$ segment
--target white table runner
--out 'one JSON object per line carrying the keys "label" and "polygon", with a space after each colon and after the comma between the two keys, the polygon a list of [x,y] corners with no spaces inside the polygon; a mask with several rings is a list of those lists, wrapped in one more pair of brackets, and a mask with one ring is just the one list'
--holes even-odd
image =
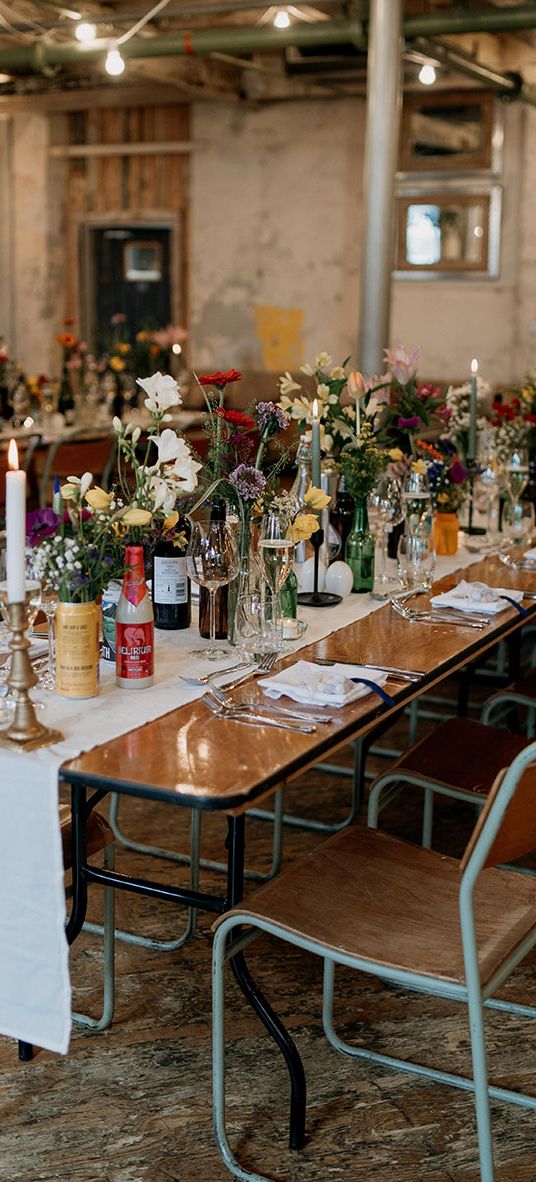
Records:
{"label": "white table runner", "polygon": [[[49,749],[23,755],[0,750],[0,1033],[64,1054],[68,1048],[71,1020],[68,950],[64,934],[65,904],[58,813],[58,769],[63,762],[138,727],[203,695],[204,690],[180,680],[180,674],[192,674],[191,649],[200,643],[196,628],[184,632],[156,632],[155,686],[146,690],[127,691],[116,688],[114,666],[101,662],[101,694],[93,700],[71,701],[55,695],[35,692],[35,698],[44,702],[43,721],[62,730],[66,740]],[[318,641],[384,605],[367,594],[351,596],[332,609],[300,608],[300,616],[308,622],[308,629],[301,639],[284,646],[289,653]],[[436,573],[438,578],[454,570],[464,568],[479,560],[479,556],[462,550],[452,558],[438,559]],[[195,663],[196,673],[214,669],[214,664]]]}

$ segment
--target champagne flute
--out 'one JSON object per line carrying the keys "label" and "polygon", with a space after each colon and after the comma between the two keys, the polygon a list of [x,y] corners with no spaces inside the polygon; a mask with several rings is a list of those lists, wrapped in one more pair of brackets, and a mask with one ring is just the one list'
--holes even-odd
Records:
{"label": "champagne flute", "polygon": [[379,561],[375,579],[373,595],[383,597],[387,596],[387,587],[394,581],[386,571],[388,535],[392,528],[403,520],[404,514],[404,507],[402,499],[402,488],[400,482],[395,478],[383,475],[378,481],[368,497],[368,508],[371,530],[379,550]]}
{"label": "champagne flute", "polygon": [[198,585],[206,587],[209,592],[210,612],[210,640],[208,648],[195,650],[191,655],[200,656],[210,661],[219,661],[222,657],[222,648],[216,647],[215,628],[215,598],[217,589],[232,581],[238,573],[239,559],[235,538],[226,521],[212,520],[206,530],[198,523],[194,524],[187,551],[187,572],[191,580]]}
{"label": "champagne flute", "polygon": [[294,544],[287,536],[289,525],[288,518],[276,512],[266,514],[262,520],[259,532],[258,551],[260,568],[272,594],[273,614],[275,626],[281,614],[280,610],[279,593],[291,571],[294,553]]}
{"label": "champagne flute", "polygon": [[506,466],[506,471],[507,489],[512,501],[514,505],[520,502],[522,496],[527,486],[529,477],[529,469],[528,452],[526,448],[516,448],[511,453]]}
{"label": "champagne flute", "polygon": [[431,523],[432,505],[428,476],[426,472],[417,471],[412,466],[405,479],[402,492],[404,511],[407,527],[410,534],[416,534],[426,523],[428,517]]}

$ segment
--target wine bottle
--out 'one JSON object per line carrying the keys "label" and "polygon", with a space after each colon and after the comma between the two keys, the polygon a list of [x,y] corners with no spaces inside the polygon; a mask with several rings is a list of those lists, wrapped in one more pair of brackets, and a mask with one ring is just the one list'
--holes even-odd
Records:
{"label": "wine bottle", "polygon": [[73,394],[70,381],[69,371],[66,365],[64,365],[62,372],[58,405],[58,411],[64,416],[66,424],[71,422],[74,414],[75,406]]}
{"label": "wine bottle", "polygon": [[191,622],[191,586],[186,569],[186,549],[191,533],[190,525],[186,517],[180,516],[175,529],[169,532],[157,543],[154,551],[152,573],[152,596],[155,627],[167,630],[176,630],[188,628]]}
{"label": "wine bottle", "polygon": [[127,546],[125,552],[126,568],[116,614],[116,683],[123,688],[137,689],[152,686],[154,678],[154,619],[153,610],[145,579],[143,548],[139,546]]}
{"label": "wine bottle", "polygon": [[[226,639],[228,635],[228,585],[223,585],[216,590],[215,599],[215,639],[219,640]],[[207,587],[200,586],[199,593],[199,629],[201,637],[205,639],[210,638],[210,597]],[[226,508],[224,500],[213,500],[211,514],[211,522],[224,521],[226,517]]]}

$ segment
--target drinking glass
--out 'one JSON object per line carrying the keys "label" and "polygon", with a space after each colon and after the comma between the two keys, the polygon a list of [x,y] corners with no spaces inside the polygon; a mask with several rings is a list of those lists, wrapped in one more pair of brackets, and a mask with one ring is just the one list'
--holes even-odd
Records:
{"label": "drinking glass", "polygon": [[430,590],[433,583],[435,564],[435,556],[432,538],[425,528],[415,533],[405,534],[401,537],[398,548],[398,568],[401,581],[406,590],[415,590],[419,589]]}
{"label": "drinking glass", "polygon": [[239,598],[236,606],[234,632],[235,642],[245,659],[257,662],[268,653],[279,652],[283,644],[282,617],[274,618],[272,605],[261,592],[257,590]]}
{"label": "drinking glass", "polygon": [[531,502],[515,501],[507,501],[504,506],[502,519],[503,541],[515,545],[526,544],[530,542],[535,528],[535,511],[534,506]]}
{"label": "drinking glass", "polygon": [[486,517],[486,534],[491,543],[497,542],[501,485],[501,478],[500,467],[494,457],[488,456],[482,461],[479,472],[474,485],[473,502],[476,512]]}
{"label": "drinking glass", "polygon": [[505,476],[506,480],[506,487],[511,499],[514,504],[519,503],[521,497],[527,486],[529,477],[529,468],[528,451],[524,448],[517,448],[512,451],[506,464]]}
{"label": "drinking glass", "polygon": [[407,528],[410,534],[417,534],[424,527],[431,531],[432,503],[427,472],[415,471],[412,467],[405,478],[402,490],[403,509]]}
{"label": "drinking glass", "polygon": [[236,577],[239,567],[239,560],[237,546],[231,530],[225,521],[211,521],[206,529],[199,523],[194,523],[187,551],[187,573],[193,582],[208,589],[210,600],[210,640],[208,648],[195,650],[192,655],[201,656],[210,661],[220,660],[223,654],[221,646],[216,647],[215,630],[215,596],[218,588],[226,585]]}
{"label": "drinking glass", "polygon": [[281,616],[279,598],[279,593],[291,570],[294,554],[294,544],[287,536],[289,525],[288,519],[283,515],[275,513],[269,513],[263,517],[259,532],[258,546],[259,566],[272,594],[272,609],[275,621]]}
{"label": "drinking glass", "polygon": [[387,587],[394,581],[386,570],[388,536],[393,527],[401,522],[404,516],[404,509],[401,484],[397,479],[384,475],[379,480],[369,495],[368,500],[368,512],[371,531],[374,537],[379,554],[379,561],[376,565],[373,595],[383,597],[387,595]]}
{"label": "drinking glass", "polygon": [[41,589],[40,610],[46,615],[47,625],[48,653],[47,667],[39,677],[39,686],[47,690],[56,691],[55,642],[55,617],[58,604],[58,596],[54,589],[44,584]]}

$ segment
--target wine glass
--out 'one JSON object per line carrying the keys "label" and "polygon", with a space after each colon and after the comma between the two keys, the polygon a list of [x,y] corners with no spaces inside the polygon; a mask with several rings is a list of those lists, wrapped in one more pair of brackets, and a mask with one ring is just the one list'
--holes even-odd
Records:
{"label": "wine glass", "polygon": [[431,523],[432,503],[427,472],[416,470],[413,465],[407,474],[403,484],[402,495],[404,512],[407,528],[410,534],[415,534],[427,525],[427,518]]}
{"label": "wine glass", "polygon": [[378,481],[368,497],[368,509],[370,526],[379,552],[379,561],[376,569],[373,595],[383,597],[387,595],[387,588],[393,581],[386,570],[388,535],[392,528],[403,520],[404,514],[404,509],[401,484],[397,479],[384,474]]}
{"label": "wine glass", "polygon": [[294,544],[287,536],[289,525],[289,519],[284,515],[275,512],[266,514],[262,519],[259,532],[258,545],[259,566],[272,594],[272,607],[274,620],[277,621],[281,614],[280,610],[279,593],[282,587],[291,571],[294,553]]}
{"label": "wine glass", "polygon": [[506,464],[505,474],[507,490],[514,504],[519,503],[528,483],[529,475],[528,449],[524,448],[516,448],[511,453]]}
{"label": "wine glass", "polygon": [[215,597],[217,589],[226,585],[236,577],[239,567],[239,560],[237,546],[231,530],[225,521],[212,520],[205,530],[199,523],[194,523],[187,551],[187,573],[193,582],[208,589],[210,600],[210,642],[208,648],[195,650],[192,655],[201,656],[210,661],[220,660],[222,656],[222,649],[216,646],[215,633]]}
{"label": "wine glass", "polygon": [[47,623],[48,656],[46,669],[39,676],[39,686],[44,689],[54,691],[56,687],[55,642],[55,616],[59,601],[56,591],[44,583],[41,588],[41,592],[39,608],[45,615]]}
{"label": "wine glass", "polygon": [[500,466],[493,455],[488,455],[482,459],[474,487],[473,498],[474,507],[477,513],[484,515],[486,519],[486,533],[488,541],[493,544],[498,540],[498,530],[501,484],[501,473]]}
{"label": "wine glass", "polygon": [[507,501],[503,509],[502,526],[505,543],[516,545],[529,544],[535,529],[535,508],[531,501]]}

